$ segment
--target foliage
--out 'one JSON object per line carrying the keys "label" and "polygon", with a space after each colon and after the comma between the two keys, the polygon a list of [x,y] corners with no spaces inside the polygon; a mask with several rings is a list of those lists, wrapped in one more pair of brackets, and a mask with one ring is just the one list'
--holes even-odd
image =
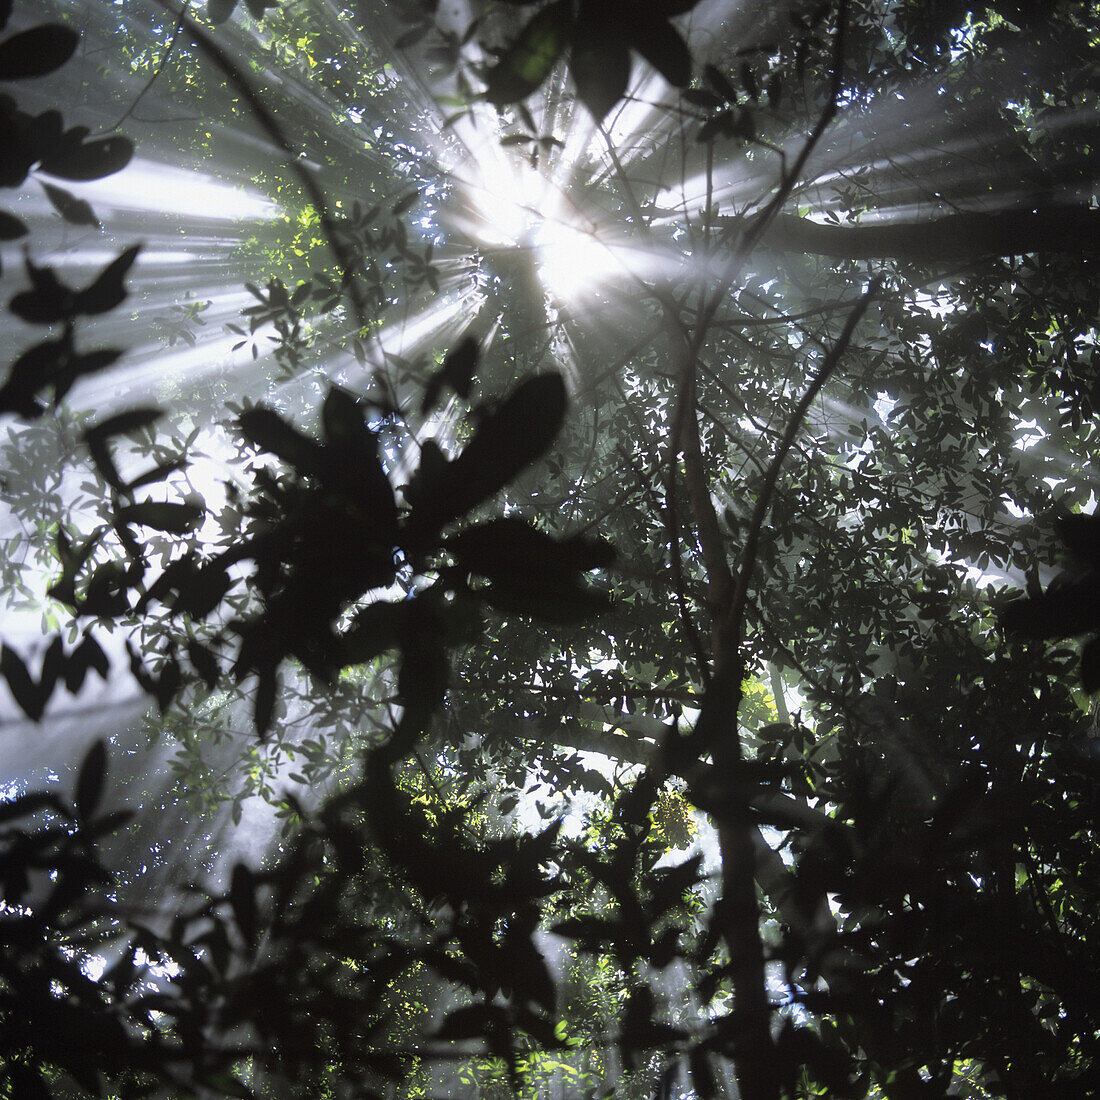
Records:
{"label": "foliage", "polygon": [[[148,725],[174,748],[174,789],[131,775],[135,817],[105,811],[108,748],[97,743],[76,771],[71,799],[23,778],[0,807],[2,1075],[10,1096],[71,1095],[677,1095],[805,1096],[1094,1095],[1099,1004],[1087,981],[1097,933],[1096,740],[1086,696],[1099,685],[1092,463],[1097,390],[1094,166],[1086,154],[1096,33],[1089,5],[810,3],[763,7],[711,41],[701,5],[593,1],[491,4],[465,26],[436,4],[354,5],[330,20],[307,5],[229,2],[80,28],[105,45],[82,55],[72,10],[4,34],[0,64],[4,187],[36,185],[63,229],[107,239],[111,221],[66,186],[120,172],[134,147],[115,131],[145,104],[195,103],[201,123],[177,144],[198,162],[234,164],[233,118],[252,117],[268,142],[251,182],[281,204],[279,217],[245,232],[232,275],[247,303],[233,316],[197,283],[170,301],[141,278],[146,248],[120,240],[80,278],[46,254],[41,223],[3,213],[3,240],[30,239],[9,313],[21,343],[0,393],[10,520],[4,583],[43,615],[42,644],[4,642],[0,671],[22,716],[49,726],[62,700],[126,669],[161,712]],[[568,173],[575,268],[587,220],[629,270],[627,281],[555,286],[546,227],[507,228],[510,205],[553,222],[549,198],[498,196],[482,216],[452,160],[483,126],[502,174]],[[208,384],[160,379],[151,398],[80,412],[80,394],[122,359],[124,325],[144,318],[159,342],[206,352],[220,321],[241,373]],[[103,56],[122,59],[141,87],[114,128],[68,127],[29,82],[48,75],[68,104],[111,82]],[[239,828],[256,793],[278,814],[280,841],[216,875],[200,865],[219,811]],[[165,825],[180,800],[200,811],[182,875],[163,855]],[[427,353],[392,338],[435,305],[452,309]],[[1049,514],[1076,561],[1047,589]],[[1074,650],[1023,641],[1084,635],[1079,688]],[[226,453],[218,485],[197,475],[204,451]],[[449,116],[423,125],[428,79]],[[285,94],[269,87],[268,58],[289,81]]]}

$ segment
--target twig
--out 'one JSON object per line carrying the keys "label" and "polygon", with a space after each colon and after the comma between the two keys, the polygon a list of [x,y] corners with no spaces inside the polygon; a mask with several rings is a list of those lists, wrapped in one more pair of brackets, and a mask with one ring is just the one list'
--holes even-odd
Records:
{"label": "twig", "polygon": [[732,600],[722,629],[724,637],[730,640],[739,636],[749,582],[757,557],[761,532],[775,489],[781,465],[794,442],[808,409],[841,359],[856,327],[882,283],[877,276],[872,281],[850,314],[837,340],[803,394],[790,418],[767,472],[753,512]]}
{"label": "twig", "polygon": [[118,129],[132,114],[143,98],[149,91],[161,74],[172,53],[183,27],[184,21],[190,8],[191,0],[184,0],[171,37],[155,69],[147,81],[129,107],[116,122],[116,123],[105,132],[109,133]]}

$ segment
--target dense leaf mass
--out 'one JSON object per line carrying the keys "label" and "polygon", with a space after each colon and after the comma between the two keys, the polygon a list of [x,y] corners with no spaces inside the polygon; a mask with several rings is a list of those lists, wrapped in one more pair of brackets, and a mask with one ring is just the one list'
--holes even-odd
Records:
{"label": "dense leaf mass", "polygon": [[1068,1098],[1100,1095],[1097,816],[1100,811],[1100,538],[1094,470],[1100,397],[1095,5],[841,0],[699,4],[691,0],[495,0],[479,5],[211,0],[202,8],[121,0],[0,1],[0,174],[7,364],[0,378],[0,724],[0,1096],[420,1097]]}

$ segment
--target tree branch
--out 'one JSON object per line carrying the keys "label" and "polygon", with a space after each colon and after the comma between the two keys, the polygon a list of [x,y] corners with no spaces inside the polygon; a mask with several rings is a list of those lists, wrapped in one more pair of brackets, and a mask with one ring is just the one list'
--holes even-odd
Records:
{"label": "tree branch", "polygon": [[[905,262],[929,263],[970,260],[980,256],[1012,256],[1038,252],[1063,252],[1076,255],[1090,255],[1100,252],[1100,210],[1076,204],[1049,206],[1035,210],[1018,209],[989,213],[976,212],[952,214],[933,220],[917,222],[888,222],[870,225],[828,225],[789,215],[776,216],[760,242],[763,249],[857,260],[888,258]],[[718,220],[732,226],[736,219],[722,218]]]}

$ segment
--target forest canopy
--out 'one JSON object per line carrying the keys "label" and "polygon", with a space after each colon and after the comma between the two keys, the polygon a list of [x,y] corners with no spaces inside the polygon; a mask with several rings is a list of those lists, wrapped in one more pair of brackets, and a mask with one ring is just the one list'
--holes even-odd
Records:
{"label": "forest canopy", "polygon": [[387,1],[0,2],[0,236],[8,359],[0,376],[3,620],[0,626],[0,1095],[11,1097],[854,1097],[1092,1097],[1100,1091],[1097,981],[1100,565],[1094,450],[1100,398],[1095,4],[890,0],[391,0]]}

